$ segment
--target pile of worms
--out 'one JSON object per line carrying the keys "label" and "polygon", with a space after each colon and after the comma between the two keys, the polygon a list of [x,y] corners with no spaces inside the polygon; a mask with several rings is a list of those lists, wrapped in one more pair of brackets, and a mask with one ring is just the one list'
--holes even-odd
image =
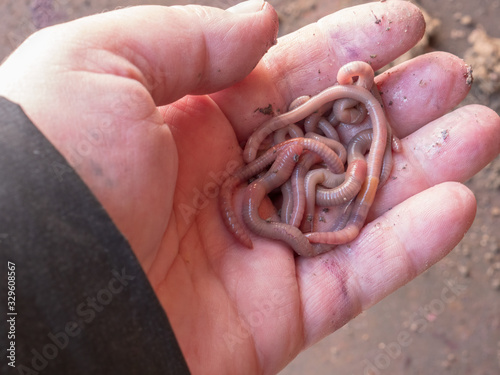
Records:
{"label": "pile of worms", "polygon": [[[393,165],[392,152],[401,152],[401,142],[393,133],[385,115],[380,94],[374,80],[374,72],[369,64],[356,60],[341,67],[337,75],[337,83],[314,96],[302,96],[293,101],[286,112],[276,116],[263,123],[248,139],[243,151],[244,166],[237,170],[226,179],[221,186],[220,207],[225,224],[239,242],[248,248],[252,248],[251,233],[266,238],[285,242],[300,256],[314,256],[331,250],[338,245],[348,243],[355,239],[364,225],[377,190],[388,180]],[[277,211],[272,217],[262,218],[258,211],[265,197],[270,197]],[[237,214],[233,198],[236,190],[244,184],[241,219]]]}

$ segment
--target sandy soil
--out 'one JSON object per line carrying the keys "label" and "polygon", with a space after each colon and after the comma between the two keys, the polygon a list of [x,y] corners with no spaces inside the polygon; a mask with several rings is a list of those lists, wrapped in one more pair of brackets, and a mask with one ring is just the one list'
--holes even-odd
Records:
{"label": "sandy soil", "polygon": [[[411,375],[424,374],[489,375],[500,374],[500,232],[500,158],[497,159],[466,184],[476,193],[478,204],[477,217],[472,228],[459,245],[447,258],[401,289],[330,336],[298,356],[280,375],[307,374],[403,374]],[[479,103],[488,105],[500,112],[500,42],[494,38],[500,38],[498,23],[500,16],[500,2],[496,0],[467,1],[463,0],[413,1],[427,11],[435,28],[423,50],[442,50],[468,57],[466,61],[474,66],[476,81],[466,103]],[[48,25],[107,10],[146,2],[137,0],[0,0],[0,60],[6,56],[25,38],[34,31]],[[280,14],[281,34],[288,33],[329,13],[347,6],[367,2],[359,0],[270,0]],[[206,0],[197,2],[225,8],[237,2],[233,0]],[[148,4],[185,4],[189,1],[168,1],[150,0]]]}

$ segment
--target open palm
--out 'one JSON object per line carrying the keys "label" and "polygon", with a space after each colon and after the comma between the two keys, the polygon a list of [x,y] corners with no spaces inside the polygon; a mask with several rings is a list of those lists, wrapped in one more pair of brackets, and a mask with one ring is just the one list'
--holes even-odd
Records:
{"label": "open palm", "polygon": [[259,12],[234,14],[209,7],[137,7],[96,16],[44,30],[31,38],[0,67],[1,94],[20,104],[46,137],[58,148],[98,198],[133,248],[170,320],[192,373],[274,373],[286,365],[298,352],[327,335],[438,261],[456,245],[473,221],[476,203],[471,192],[460,183],[473,175],[500,152],[500,121],[495,113],[481,106],[468,106],[446,114],[466,96],[470,84],[468,67],[456,57],[441,52],[423,56],[378,77],[377,83],[392,125],[403,140],[404,151],[396,156],[392,177],[379,193],[366,226],[355,241],[316,258],[297,258],[285,244],[254,237],[254,250],[243,248],[225,228],[218,207],[218,190],[223,177],[242,164],[240,145],[268,115],[264,109],[283,110],[297,95],[314,94],[335,83],[337,68],[352,60],[370,61],[377,70],[417,43],[425,27],[419,10],[406,1],[387,1],[343,10],[282,39],[260,60],[274,41],[278,17],[267,3]]}

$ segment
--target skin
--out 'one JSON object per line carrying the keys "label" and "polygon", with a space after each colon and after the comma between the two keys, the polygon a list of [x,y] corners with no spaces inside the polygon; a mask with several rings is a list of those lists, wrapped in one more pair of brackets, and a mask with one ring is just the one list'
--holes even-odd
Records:
{"label": "skin", "polygon": [[[450,112],[467,94],[464,62],[450,54],[436,53],[401,65],[376,78],[395,134],[402,138],[403,152],[394,155],[395,175],[380,189],[369,213],[368,222],[354,241],[316,258],[294,257],[291,249],[283,243],[255,237],[253,250],[249,251],[226,230],[216,197],[192,202],[196,196],[235,168],[242,163],[240,144],[267,118],[255,108],[287,108],[287,104],[299,96],[318,93],[332,84],[341,65],[354,60],[371,61],[376,70],[414,45],[423,34],[424,20],[417,8],[407,1],[385,1],[343,10],[281,39],[263,56],[276,39],[278,18],[268,5],[255,13],[234,15],[211,8],[130,8],[94,16],[37,32],[0,66],[0,94],[20,104],[36,125],[70,162],[129,241],[171,323],[189,367],[194,374],[274,374],[284,367],[292,358],[440,260],[457,244],[471,224],[475,214],[475,196],[462,184],[500,153],[500,121],[497,114],[483,106],[467,106]],[[77,145],[96,129],[96,124],[106,124],[105,142],[95,142],[88,155],[79,156]],[[446,127],[450,135],[434,155],[425,146],[435,142],[435,132]],[[242,190],[234,195],[235,204],[242,204]],[[265,198],[261,210],[273,208]],[[383,21],[375,25],[373,13]]]}

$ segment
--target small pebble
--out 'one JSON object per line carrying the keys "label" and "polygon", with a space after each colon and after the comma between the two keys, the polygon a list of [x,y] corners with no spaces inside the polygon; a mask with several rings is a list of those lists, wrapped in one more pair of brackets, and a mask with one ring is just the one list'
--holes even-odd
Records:
{"label": "small pebble", "polygon": [[445,369],[449,369],[451,366],[451,362],[447,360],[441,362],[441,366]]}
{"label": "small pebble", "polygon": [[471,253],[470,248],[468,246],[464,245],[462,248],[462,252],[465,257],[470,257]]}
{"label": "small pebble", "polygon": [[488,242],[489,242],[489,238],[490,238],[488,234],[483,234],[483,235],[479,243],[483,247],[487,246]]}
{"label": "small pebble", "polygon": [[496,243],[491,246],[491,252],[494,254],[500,254],[500,245],[497,243]]}
{"label": "small pebble", "polygon": [[500,279],[497,278],[492,280],[491,285],[494,290],[500,291]]}
{"label": "small pebble", "polygon": [[336,346],[332,346],[331,348],[330,346],[330,351],[332,355],[337,356],[339,355],[339,348]]}
{"label": "small pebble", "polygon": [[460,21],[461,25],[466,26],[470,26],[472,23],[472,17],[469,15],[464,15],[464,16],[460,18]]}
{"label": "small pebble", "polygon": [[461,275],[466,278],[470,276],[470,267],[468,266],[462,265],[458,265],[458,270]]}
{"label": "small pebble", "polygon": [[490,262],[495,258],[495,255],[493,253],[489,252],[488,252],[484,254],[484,257],[485,261]]}
{"label": "small pebble", "polygon": [[456,356],[452,353],[450,353],[449,355],[448,353],[446,360],[442,361],[441,364],[443,368],[448,369],[449,369],[456,360]]}
{"label": "small pebble", "polygon": [[450,38],[453,39],[462,39],[466,37],[466,31],[457,29],[452,29],[450,33]]}
{"label": "small pebble", "polygon": [[489,278],[492,277],[495,273],[495,271],[493,267],[491,266],[489,267],[488,268],[486,272],[486,276]]}

